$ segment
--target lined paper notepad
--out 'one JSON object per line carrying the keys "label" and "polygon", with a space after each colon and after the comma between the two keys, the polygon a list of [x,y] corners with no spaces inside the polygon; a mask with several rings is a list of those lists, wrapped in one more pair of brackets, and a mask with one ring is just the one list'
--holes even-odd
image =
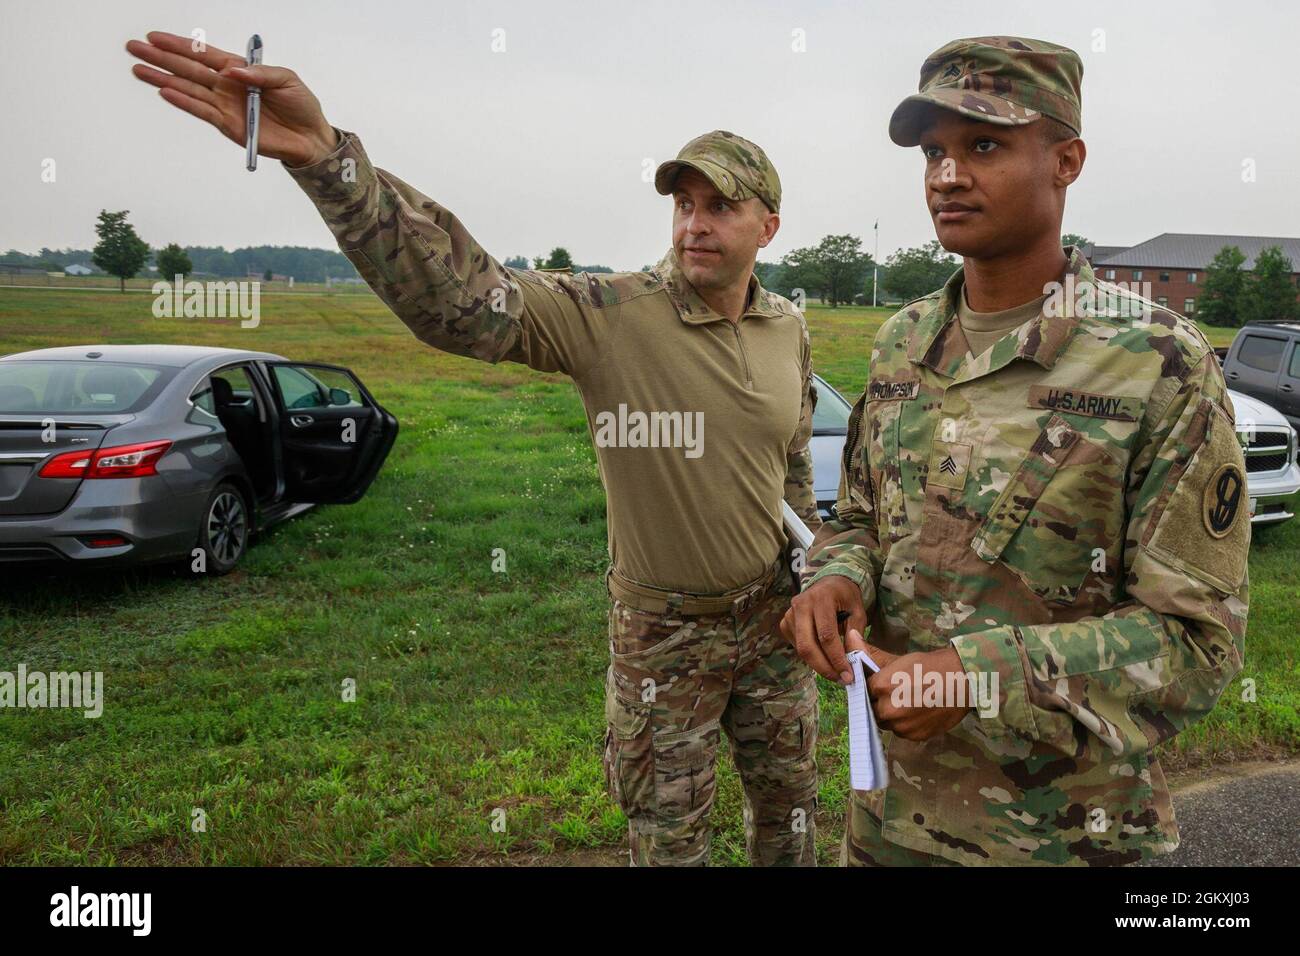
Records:
{"label": "lined paper notepad", "polygon": [[850,781],[852,789],[863,791],[879,790],[888,786],[889,778],[882,744],[867,690],[867,668],[871,674],[880,669],[865,652],[854,650],[846,655],[852,668],[854,683],[847,687],[850,763]]}

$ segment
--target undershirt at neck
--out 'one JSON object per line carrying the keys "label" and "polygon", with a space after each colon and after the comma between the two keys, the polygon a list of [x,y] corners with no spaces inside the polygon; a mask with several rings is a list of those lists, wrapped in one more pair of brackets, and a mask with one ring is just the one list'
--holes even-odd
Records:
{"label": "undershirt at neck", "polygon": [[969,308],[963,286],[957,307],[957,318],[973,358],[980,355],[1011,330],[1041,315],[1042,308],[1047,298],[1046,294],[1030,302],[1005,310],[987,313],[976,312]]}

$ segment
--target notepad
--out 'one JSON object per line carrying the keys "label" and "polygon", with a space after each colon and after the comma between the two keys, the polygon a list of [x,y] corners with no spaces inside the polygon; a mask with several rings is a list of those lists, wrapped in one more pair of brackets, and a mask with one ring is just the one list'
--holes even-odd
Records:
{"label": "notepad", "polygon": [[852,789],[862,791],[878,790],[888,786],[889,777],[879,730],[876,723],[867,690],[867,675],[864,668],[868,668],[872,674],[880,669],[864,651],[852,650],[846,656],[852,668],[854,682],[847,687],[850,763],[850,781]]}

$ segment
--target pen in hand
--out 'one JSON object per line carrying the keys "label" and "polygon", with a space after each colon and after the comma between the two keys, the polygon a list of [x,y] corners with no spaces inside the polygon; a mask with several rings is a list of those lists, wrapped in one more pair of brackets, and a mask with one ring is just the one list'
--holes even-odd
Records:
{"label": "pen in hand", "polygon": [[[257,152],[260,112],[260,88],[249,85],[246,100],[246,167],[250,172],[257,169]],[[249,40],[246,57],[248,66],[256,66],[262,64],[263,46],[259,35],[254,34]]]}

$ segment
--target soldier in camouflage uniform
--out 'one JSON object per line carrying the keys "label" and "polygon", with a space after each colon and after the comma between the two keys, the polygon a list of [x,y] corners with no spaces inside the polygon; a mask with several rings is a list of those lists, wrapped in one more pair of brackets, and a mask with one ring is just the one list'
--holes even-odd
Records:
{"label": "soldier in camouflage uniform", "polygon": [[610,788],[628,817],[632,860],[638,864],[699,864],[707,862],[719,729],[727,732],[745,791],[747,848],[756,865],[813,865],[817,684],[778,630],[793,589],[781,516],[782,498],[814,528],[818,525],[809,448],[815,397],[807,325],[791,302],[762,288],[753,274],[755,256],[779,228],[780,181],[762,149],[725,130],[698,137],[656,172],[656,189],[675,200],[673,247],[651,272],[575,275],[505,268],[481,247],[452,213],[396,177],[372,166],[357,137],[327,124],[315,98],[292,71],[274,67],[245,68],[242,58],[212,47],[193,52],[190,38],[154,32],[127,49],[159,69],[136,65],[137,77],[162,88],[164,97],[242,144],[244,85],[260,86],[263,105],[259,152],[279,160],[316,205],[345,253],[368,283],[420,340],[441,350],[489,362],[512,361],[573,378],[587,413],[608,502],[610,667],[607,675],[605,760]]}
{"label": "soldier in camouflage uniform", "polygon": [[[1072,50],[1031,39],[981,38],[951,42],[924,62],[919,90],[895,111],[889,133],[900,146],[921,145],[927,162],[926,191],[939,239],[965,262],[942,289],[903,307],[875,334],[865,388],[852,413],[835,518],[822,526],[811,550],[804,584],[782,626],[805,660],[831,679],[844,669],[844,642],[836,623],[847,618],[848,646],[867,649],[883,667],[868,684],[884,734],[892,782],[886,790],[852,794],[842,861],[852,865],[1122,864],[1169,852],[1179,844],[1170,793],[1153,749],[1205,715],[1242,666],[1247,615],[1249,522],[1243,457],[1219,364],[1196,324],[1127,289],[1099,281],[1079,250],[1059,246],[1065,190],[1083,168],[1079,115],[1080,62]],[[993,706],[976,710],[961,689],[983,678]],[[917,684],[951,688],[933,699],[916,700]]]}

